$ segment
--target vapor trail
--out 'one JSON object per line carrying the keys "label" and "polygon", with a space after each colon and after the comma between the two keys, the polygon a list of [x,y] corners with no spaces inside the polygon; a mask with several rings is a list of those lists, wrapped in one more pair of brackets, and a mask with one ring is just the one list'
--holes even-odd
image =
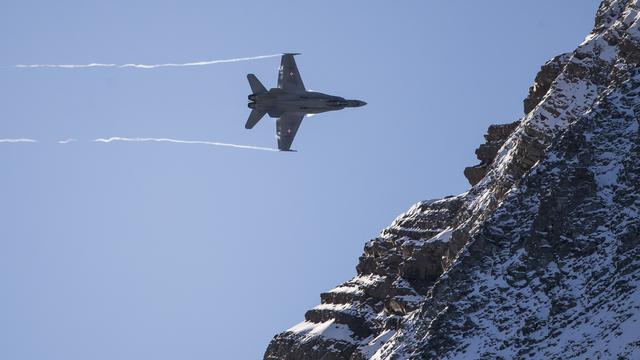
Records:
{"label": "vapor trail", "polygon": [[67,139],[58,141],[59,144],[67,144],[73,142],[77,142],[78,140],[74,138],[71,138]]}
{"label": "vapor trail", "polygon": [[200,144],[207,145],[228,147],[246,149],[268,151],[279,151],[278,149],[262,147],[224,143],[204,141],[186,140],[181,140],[165,138],[138,138],[116,137],[109,138],[99,138],[92,141],[96,142],[109,143],[114,141],[131,142],[164,142],[186,144]]}
{"label": "vapor trail", "polygon": [[203,66],[223,63],[227,63],[247,61],[268,58],[281,56],[281,54],[272,54],[270,55],[264,55],[249,57],[226,59],[212,60],[196,62],[182,63],[149,64],[136,64],[132,63],[124,64],[109,64],[101,63],[79,64],[24,64],[14,65],[18,68],[64,68],[68,69],[83,68],[108,67],[115,68],[127,68],[150,69],[166,67],[180,67]]}
{"label": "vapor trail", "polygon": [[69,69],[78,68],[82,68],[105,67],[117,67],[117,64],[110,64],[93,63],[89,64],[19,64],[14,66],[17,68],[65,68]]}
{"label": "vapor trail", "polygon": [[229,59],[213,60],[197,62],[183,63],[175,64],[177,63],[157,64],[152,65],[142,64],[126,64],[117,66],[120,68],[125,68],[130,67],[135,68],[150,69],[164,67],[177,67],[200,66],[211,65],[215,64],[226,63],[239,62],[253,60],[276,57],[281,56],[281,54],[273,54],[269,55],[264,55],[249,57]]}
{"label": "vapor trail", "polygon": [[18,138],[14,139],[10,138],[6,138],[4,139],[0,139],[0,143],[36,143],[37,141],[33,139],[23,138]]}

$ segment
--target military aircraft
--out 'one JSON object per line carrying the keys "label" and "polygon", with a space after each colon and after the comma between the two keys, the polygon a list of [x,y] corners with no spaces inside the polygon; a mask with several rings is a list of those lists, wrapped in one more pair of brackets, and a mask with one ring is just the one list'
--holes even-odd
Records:
{"label": "military aircraft", "polygon": [[245,129],[252,129],[265,114],[277,119],[276,124],[276,134],[278,142],[278,149],[282,151],[292,151],[291,146],[297,131],[305,115],[344,109],[346,107],[359,107],[367,104],[363,101],[357,100],[345,100],[344,98],[306,90],[293,57],[299,53],[284,53],[281,58],[277,88],[266,89],[254,74],[246,75],[253,93],[248,96],[249,101],[248,106],[252,110],[245,125]]}

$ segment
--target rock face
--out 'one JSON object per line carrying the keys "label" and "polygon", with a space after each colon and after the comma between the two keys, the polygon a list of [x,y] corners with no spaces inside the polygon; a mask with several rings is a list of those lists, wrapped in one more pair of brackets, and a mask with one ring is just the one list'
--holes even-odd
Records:
{"label": "rock face", "polygon": [[524,101],[524,111],[526,115],[533,110],[542,100],[544,96],[549,90],[553,82],[562,71],[569,61],[571,57],[571,54],[564,54],[557,56],[545,63],[536,77],[533,85],[529,89],[529,93],[527,97]]}
{"label": "rock face", "polygon": [[517,121],[510,124],[498,125],[492,125],[489,127],[486,135],[484,135],[486,142],[478,147],[475,152],[477,157],[481,162],[479,165],[465,168],[463,173],[472,186],[475,185],[482,180],[489,170],[492,163],[496,157],[499,150],[504,144],[511,134],[518,126],[521,121]]}
{"label": "rock face", "polygon": [[514,123],[489,127],[485,143],[476,152],[481,164],[464,171],[473,187],[462,195],[420,202],[399,217],[376,238],[367,242],[357,267],[357,276],[321,295],[321,304],[305,313],[305,321],[274,337],[266,350],[265,359],[436,359],[589,358],[640,359],[640,0],[604,0],[597,13],[595,28],[575,51],[552,59],[543,66],[525,102],[525,116]]}

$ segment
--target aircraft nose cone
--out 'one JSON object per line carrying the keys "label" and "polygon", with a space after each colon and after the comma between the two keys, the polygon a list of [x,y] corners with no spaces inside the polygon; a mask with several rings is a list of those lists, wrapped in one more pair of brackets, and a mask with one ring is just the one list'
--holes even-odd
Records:
{"label": "aircraft nose cone", "polygon": [[366,105],[367,103],[363,101],[359,100],[349,100],[348,102],[348,106],[353,107],[360,107]]}

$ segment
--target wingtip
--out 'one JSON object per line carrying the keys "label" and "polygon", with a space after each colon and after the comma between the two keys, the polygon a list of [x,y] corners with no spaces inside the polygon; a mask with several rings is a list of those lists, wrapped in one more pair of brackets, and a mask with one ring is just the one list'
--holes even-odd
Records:
{"label": "wingtip", "polygon": [[281,55],[290,55],[294,56],[297,55],[301,55],[301,53],[284,53]]}

